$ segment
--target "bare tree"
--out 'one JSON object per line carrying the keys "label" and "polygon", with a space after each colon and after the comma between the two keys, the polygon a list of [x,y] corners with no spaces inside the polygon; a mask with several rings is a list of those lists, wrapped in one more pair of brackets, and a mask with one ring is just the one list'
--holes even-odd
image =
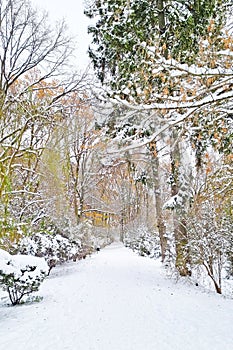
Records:
{"label": "bare tree", "polygon": [[66,26],[63,21],[54,28],[49,26],[47,14],[38,12],[32,8],[30,2],[26,0],[3,0],[0,4],[0,19],[1,23],[0,32],[0,46],[1,50],[0,57],[0,87],[2,94],[6,95],[10,87],[21,78],[29,71],[37,67],[40,72],[33,83],[37,83],[47,78],[50,78],[58,74],[67,62],[68,57],[72,54],[72,42],[70,38],[66,36]]}
{"label": "bare tree", "polygon": [[40,178],[38,165],[51,134],[64,117],[62,110],[63,98],[77,90],[79,95],[83,94],[85,87],[85,75],[77,75],[71,70],[70,59],[74,46],[73,40],[66,33],[66,26],[64,22],[58,23],[53,27],[49,24],[47,14],[34,10],[29,0],[2,0],[0,4],[0,131],[0,206],[1,216],[7,223],[9,215],[17,221],[28,221],[36,219],[43,203],[43,199],[38,191]]}

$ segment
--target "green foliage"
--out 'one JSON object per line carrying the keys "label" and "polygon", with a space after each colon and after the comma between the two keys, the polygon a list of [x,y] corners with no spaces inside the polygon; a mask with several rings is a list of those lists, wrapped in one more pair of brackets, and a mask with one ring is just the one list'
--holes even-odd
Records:
{"label": "green foliage", "polygon": [[209,0],[205,1],[201,0],[193,1],[185,1],[179,0],[177,1],[172,1],[173,10],[168,9],[166,14],[169,24],[169,28],[165,34],[165,41],[169,49],[169,52],[172,57],[178,59],[182,62],[186,62],[193,63],[199,50],[199,44],[200,38],[204,38],[208,37],[210,30],[210,19],[215,23],[215,33],[212,32],[211,35],[218,33],[224,20],[224,15],[223,15],[227,1]]}
{"label": "green foliage", "polygon": [[[145,48],[140,44],[145,40],[153,42],[155,38],[155,32],[153,23],[156,23],[156,15],[152,7],[148,5],[148,1],[135,1],[130,3],[126,0],[121,1],[96,1],[94,5],[85,12],[89,16],[100,16],[96,25],[89,27],[89,33],[92,33],[94,47],[89,49],[89,53],[97,73],[98,78],[102,81],[107,80],[109,76],[113,76],[112,85],[114,89],[118,89],[118,85],[127,87],[126,81],[131,80],[132,74],[136,74],[135,79],[142,80],[140,70],[144,70],[145,60],[147,54]],[[133,54],[134,60],[130,60]]]}
{"label": "green foliage", "polygon": [[13,253],[15,252],[15,246],[20,239],[24,236],[27,235],[29,230],[29,226],[25,223],[23,224],[18,222],[13,218],[9,215],[3,215],[0,219],[0,249],[5,249],[10,252]]}
{"label": "green foliage", "polygon": [[[100,1],[96,0],[85,12],[87,16],[97,18],[96,24],[89,27],[89,31],[92,35],[93,39],[89,52],[97,75],[100,81],[110,85],[114,92],[118,94],[123,98],[127,98],[128,93],[140,101],[139,87],[142,92],[148,89],[157,89],[159,77],[155,78],[154,69],[154,64],[159,54],[172,57],[183,62],[193,63],[199,49],[200,38],[207,37],[211,29],[209,25],[211,18],[215,22],[214,31],[218,32],[222,24],[226,1],[217,0],[199,1],[161,1],[157,1],[135,0],[131,1],[125,0]],[[166,26],[161,28],[161,15]]]}

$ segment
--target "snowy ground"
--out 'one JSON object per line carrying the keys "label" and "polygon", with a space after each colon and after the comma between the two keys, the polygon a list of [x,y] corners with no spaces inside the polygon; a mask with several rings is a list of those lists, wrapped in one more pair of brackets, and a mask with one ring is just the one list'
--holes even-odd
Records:
{"label": "snowy ground", "polygon": [[139,257],[123,246],[115,243],[89,258],[81,262],[68,264],[53,270],[50,277],[42,284],[39,295],[43,296],[43,302],[15,307],[7,307],[2,300],[0,304],[0,348],[4,350],[191,350],[233,350],[233,301],[212,293],[205,293],[197,287],[174,281],[166,277],[159,263],[151,259]]}

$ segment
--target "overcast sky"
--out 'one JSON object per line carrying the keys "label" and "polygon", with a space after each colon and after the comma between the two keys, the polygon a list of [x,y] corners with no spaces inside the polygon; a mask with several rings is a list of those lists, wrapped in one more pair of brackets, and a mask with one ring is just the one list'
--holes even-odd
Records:
{"label": "overcast sky", "polygon": [[52,21],[61,19],[65,19],[70,31],[71,35],[75,36],[78,48],[75,60],[75,66],[77,62],[77,68],[83,69],[87,66],[88,62],[88,55],[86,54],[91,38],[91,36],[87,34],[87,27],[90,23],[89,19],[83,14],[84,8],[84,0],[31,0],[31,3],[37,7],[47,10]]}

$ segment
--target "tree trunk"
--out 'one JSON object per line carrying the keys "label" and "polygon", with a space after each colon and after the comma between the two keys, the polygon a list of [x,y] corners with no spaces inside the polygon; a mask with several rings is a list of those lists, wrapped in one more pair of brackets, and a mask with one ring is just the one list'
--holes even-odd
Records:
{"label": "tree trunk", "polygon": [[167,247],[166,228],[163,217],[162,208],[161,190],[161,186],[159,176],[159,161],[157,153],[156,143],[155,142],[151,142],[149,146],[152,159],[152,163],[153,181],[154,185],[155,203],[156,214],[157,224],[159,235],[161,250],[162,263],[164,261],[166,254]]}
{"label": "tree trunk", "polygon": [[165,25],[166,25],[165,21],[164,4],[164,0],[157,0],[158,17],[159,26],[160,34],[162,35],[164,33],[165,29]]}
{"label": "tree trunk", "polygon": [[[173,211],[174,236],[175,240],[176,256],[176,268],[181,276],[187,276],[192,274],[189,268],[189,262],[188,241],[186,225],[185,216],[185,207],[184,209],[185,202],[185,198],[182,198],[182,203],[177,203]],[[179,145],[178,136],[178,132],[175,128],[172,130],[171,143],[172,147],[170,157],[171,155],[171,193],[172,197],[176,196],[179,192],[181,186],[180,181],[181,154]]]}
{"label": "tree trunk", "polygon": [[212,266],[210,263],[209,267],[204,261],[203,264],[207,271],[208,276],[211,278],[214,284],[216,292],[219,294],[222,294],[221,284],[220,283],[218,284],[214,276]]}

